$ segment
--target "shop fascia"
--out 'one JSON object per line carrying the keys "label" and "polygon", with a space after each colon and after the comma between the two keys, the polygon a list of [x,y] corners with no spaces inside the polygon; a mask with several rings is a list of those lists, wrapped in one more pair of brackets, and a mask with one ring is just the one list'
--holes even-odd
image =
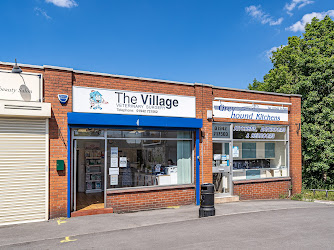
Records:
{"label": "shop fascia", "polygon": [[96,113],[114,114],[137,115],[160,116],[173,117],[196,118],[196,100],[194,96],[168,95],[169,94],[153,93],[139,92],[119,90],[94,88],[73,86],[73,112]]}
{"label": "shop fascia", "polygon": [[42,77],[40,74],[28,73],[13,73],[10,71],[0,70],[0,99],[3,100],[19,101],[28,102],[41,102],[42,98]]}
{"label": "shop fascia", "polygon": [[[247,103],[230,102],[220,101],[213,101],[213,116],[216,118],[242,119],[262,121],[288,121],[288,108],[282,105],[292,105],[289,103],[283,103],[267,102],[268,104],[272,103],[273,104],[278,104],[282,106],[275,106],[254,104],[261,101],[251,100],[240,100],[242,101],[255,102],[251,104]],[[230,100],[227,97],[226,100]],[[221,98],[224,100],[226,98]]]}

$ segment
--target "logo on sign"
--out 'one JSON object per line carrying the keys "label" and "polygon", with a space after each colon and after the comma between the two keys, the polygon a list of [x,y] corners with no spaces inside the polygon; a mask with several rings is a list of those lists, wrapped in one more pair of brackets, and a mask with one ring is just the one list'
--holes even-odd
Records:
{"label": "logo on sign", "polygon": [[92,90],[90,94],[90,106],[91,104],[90,108],[95,110],[97,109],[102,110],[101,104],[108,104],[108,102],[104,100],[104,99],[100,93],[99,91]]}

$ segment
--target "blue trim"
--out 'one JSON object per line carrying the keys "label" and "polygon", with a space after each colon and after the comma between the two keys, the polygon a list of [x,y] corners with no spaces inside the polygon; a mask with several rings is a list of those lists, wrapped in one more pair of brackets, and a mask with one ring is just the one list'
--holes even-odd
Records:
{"label": "blue trim", "polygon": [[168,117],[150,116],[128,115],[105,114],[85,113],[79,113],[73,112],[67,114],[68,118],[68,149],[67,147],[68,154],[67,171],[68,175],[67,216],[69,219],[71,215],[71,132],[71,128],[79,127],[88,128],[86,127],[95,128],[108,128],[112,127],[118,129],[124,129],[124,125],[128,128],[139,129],[143,128],[148,129],[159,129],[164,128],[168,129],[189,130],[196,130],[196,204],[199,205],[200,201],[200,177],[199,170],[200,172],[199,147],[199,128],[202,128],[203,123],[202,119],[190,118]]}
{"label": "blue trim", "polygon": [[200,131],[198,128],[196,131],[196,205],[200,205],[200,156],[199,151],[200,143]]}
{"label": "blue trim", "polygon": [[73,112],[68,114],[68,124],[73,125],[102,126],[121,126],[144,127],[160,127],[197,129],[202,127],[203,123],[202,119],[190,118],[169,117],[151,116],[129,115],[108,114],[90,113],[81,113]]}
{"label": "blue trim", "polygon": [[67,200],[68,198],[67,207],[67,217],[70,218],[71,216],[71,170],[71,133],[70,126],[68,126],[67,131],[67,152],[67,173],[68,185]]}

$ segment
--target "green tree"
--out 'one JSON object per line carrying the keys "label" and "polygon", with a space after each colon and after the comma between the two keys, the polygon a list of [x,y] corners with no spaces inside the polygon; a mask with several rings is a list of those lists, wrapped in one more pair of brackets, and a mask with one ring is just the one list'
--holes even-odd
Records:
{"label": "green tree", "polygon": [[303,162],[303,184],[308,188],[334,188],[334,69],[334,22],[330,17],[326,16],[322,21],[314,18],[311,23],[306,25],[305,32],[302,37],[293,36],[288,38],[288,45],[282,46],[273,53],[271,60],[273,64],[273,68],[264,77],[262,83],[254,79],[253,84],[249,84],[248,88],[254,90],[294,94],[302,94],[302,140]]}

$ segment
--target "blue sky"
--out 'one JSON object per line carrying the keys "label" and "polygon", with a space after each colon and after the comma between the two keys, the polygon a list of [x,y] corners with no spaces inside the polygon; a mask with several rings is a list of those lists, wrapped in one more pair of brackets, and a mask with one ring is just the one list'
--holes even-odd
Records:
{"label": "blue sky", "polygon": [[237,1],[211,0],[104,0],[0,0],[1,33],[0,38],[0,61],[13,62],[16,57],[19,63],[60,66],[83,70],[115,74],[189,82],[196,82],[243,89],[256,78],[260,81],[272,66],[268,56],[271,49],[286,44],[289,36],[302,36],[304,24],[316,16],[321,19],[327,14],[334,18],[334,0]]}

